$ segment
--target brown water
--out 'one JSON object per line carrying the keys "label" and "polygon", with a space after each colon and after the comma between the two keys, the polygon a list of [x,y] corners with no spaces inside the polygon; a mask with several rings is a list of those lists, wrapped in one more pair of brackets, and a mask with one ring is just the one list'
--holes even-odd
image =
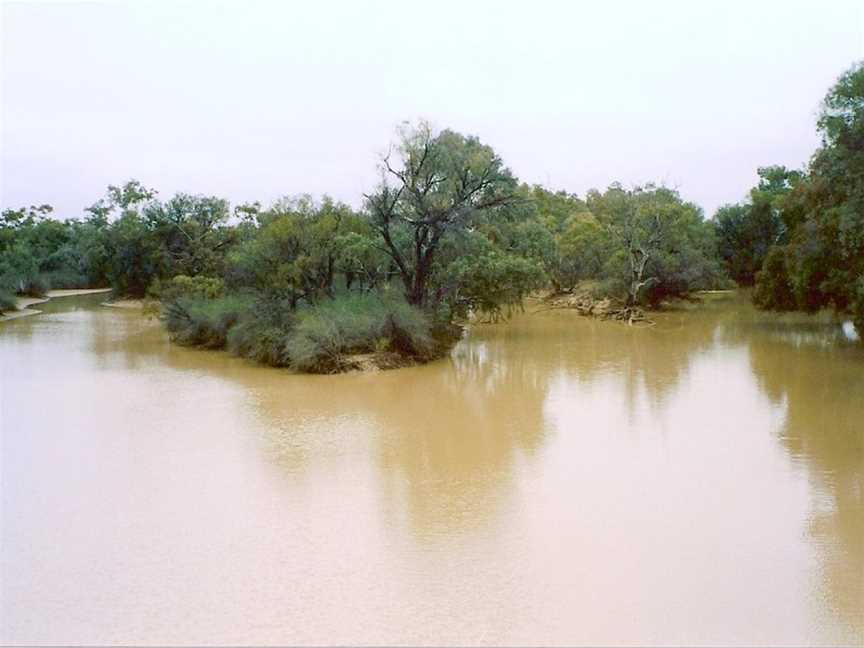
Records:
{"label": "brown water", "polygon": [[838,324],[798,317],[779,320],[755,314],[741,299],[718,299],[695,311],[667,312],[653,328],[639,330],[558,311],[521,316],[506,324],[475,327],[447,360],[420,367],[372,375],[298,376],[249,364],[224,354],[172,347],[158,326],[132,312],[97,307],[99,297],[51,301],[43,315],[0,324],[2,379],[2,578],[0,588],[0,642],[19,644],[408,644],[864,644],[864,350]]}

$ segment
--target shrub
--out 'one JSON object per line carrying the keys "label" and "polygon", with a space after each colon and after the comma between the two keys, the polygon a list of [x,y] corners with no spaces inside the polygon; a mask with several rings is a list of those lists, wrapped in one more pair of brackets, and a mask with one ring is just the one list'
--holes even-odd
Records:
{"label": "shrub", "polygon": [[166,302],[175,301],[182,297],[188,297],[200,299],[214,299],[224,296],[224,282],[220,278],[200,276],[192,277],[184,275],[178,275],[164,282],[156,279],[147,290],[147,296]]}
{"label": "shrub", "polygon": [[460,259],[453,264],[452,271],[459,281],[458,301],[455,307],[463,312],[471,311],[489,314],[494,319],[498,319],[503,315],[502,306],[510,308],[521,304],[523,297],[544,284],[546,279],[542,267],[535,262],[515,255],[492,250],[484,253]]}
{"label": "shrub", "polygon": [[610,277],[595,282],[590,285],[589,290],[592,297],[596,299],[611,298],[625,300],[627,292],[627,287],[624,281],[619,277]]}
{"label": "shrub", "polygon": [[347,355],[358,353],[375,353],[386,347],[405,356],[421,358],[433,357],[435,347],[429,318],[422,312],[395,295],[344,295],[299,312],[296,325],[286,341],[286,349],[292,368],[303,372],[324,373],[339,371],[345,366]]}
{"label": "shrub", "polygon": [[398,356],[420,359],[434,358],[448,348],[456,338],[453,326],[436,326],[427,314],[407,303],[401,294],[345,294],[295,312],[279,300],[258,300],[246,295],[225,296],[212,299],[182,296],[164,303],[164,320],[173,340],[179,344],[213,349],[226,348],[234,354],[273,366],[289,366],[297,371],[315,373],[331,373],[340,371],[351,365],[350,355],[372,353],[387,362],[398,363]]}
{"label": "shrub", "polygon": [[17,302],[15,296],[9,291],[0,289],[0,314],[7,312],[16,310],[16,306]]}
{"label": "shrub", "polygon": [[250,299],[243,296],[228,296],[215,299],[207,299],[182,297],[165,305],[165,326],[172,334],[172,340],[182,345],[218,349],[225,348],[229,331],[250,308]]}
{"label": "shrub", "polygon": [[53,289],[70,289],[87,288],[92,285],[88,276],[73,270],[66,269],[49,272],[42,276],[45,283]]}
{"label": "shrub", "polygon": [[285,328],[274,325],[262,320],[248,317],[239,322],[228,331],[227,338],[227,347],[229,351],[237,355],[251,359],[261,363],[278,367],[287,366],[291,363],[286,348],[286,341],[288,332]]}
{"label": "shrub", "polygon": [[864,274],[857,279],[854,297],[852,305],[853,322],[861,338],[864,339]]}
{"label": "shrub", "polygon": [[756,273],[756,281],[753,296],[753,300],[757,307],[764,309],[781,311],[794,310],[797,304],[789,276],[787,261],[787,247],[773,247],[766,256],[761,270]]}
{"label": "shrub", "polygon": [[18,277],[15,282],[16,292],[21,295],[36,297],[44,297],[51,287],[47,277],[39,274],[30,275]]}

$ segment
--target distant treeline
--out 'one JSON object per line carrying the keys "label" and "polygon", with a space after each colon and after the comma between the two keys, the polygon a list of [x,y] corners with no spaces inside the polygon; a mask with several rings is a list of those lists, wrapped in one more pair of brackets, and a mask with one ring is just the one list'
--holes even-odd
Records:
{"label": "distant treeline", "polygon": [[380,161],[381,181],[366,194],[360,210],[328,198],[292,197],[265,207],[253,202],[233,207],[219,197],[179,194],[163,202],[155,191],[134,180],[113,187],[78,219],[54,220],[50,205],[3,211],[0,220],[0,309],[13,307],[15,294],[39,295],[50,288],[111,286],[117,295],[161,299],[166,323],[177,342],[222,348],[269,363],[310,371],[340,371],[356,354],[374,354],[382,363],[436,357],[453,342],[453,321],[471,313],[497,319],[541,287],[563,292],[588,285],[596,296],[618,298],[623,306],[650,305],[697,290],[755,283],[754,298],[762,308],[813,310],[828,306],[864,318],[864,75],[858,64],[829,92],[818,125],[824,141],[805,172],[773,167],[759,170],[761,181],[743,204],[723,206],[712,221],[671,189],[653,184],[628,189],[618,184],[580,196],[520,183],[492,148],[475,138],[447,130],[436,132],[423,123],[401,129],[393,152]]}

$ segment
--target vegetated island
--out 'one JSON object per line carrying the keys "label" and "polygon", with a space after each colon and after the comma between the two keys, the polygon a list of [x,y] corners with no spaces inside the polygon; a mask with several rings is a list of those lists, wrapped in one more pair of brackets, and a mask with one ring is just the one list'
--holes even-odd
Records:
{"label": "vegetated island", "polygon": [[722,206],[711,220],[673,189],[652,184],[627,189],[616,183],[583,196],[520,183],[492,148],[473,137],[421,123],[398,130],[398,144],[380,162],[381,179],[357,209],[325,197],[318,202],[307,196],[282,199],[265,208],[255,201],[230,208],[226,199],[180,193],[165,201],[135,179],[113,187],[79,219],[53,220],[50,205],[4,210],[0,222],[0,313],[8,316],[21,296],[41,297],[51,288],[111,287],[116,298],[159,300],[161,317],[175,343],[228,351],[266,364],[317,373],[394,368],[439,358],[449,351],[467,320],[500,320],[529,295],[546,290],[548,307],[571,307],[584,314],[637,322],[664,300],[709,290],[751,285],[754,304],[763,309],[816,311],[827,307],[851,316],[859,331],[864,330],[864,174],[864,68],[860,62],[842,75],[826,96],[816,125],[823,141],[805,169],[759,168],[759,183],[742,203]]}

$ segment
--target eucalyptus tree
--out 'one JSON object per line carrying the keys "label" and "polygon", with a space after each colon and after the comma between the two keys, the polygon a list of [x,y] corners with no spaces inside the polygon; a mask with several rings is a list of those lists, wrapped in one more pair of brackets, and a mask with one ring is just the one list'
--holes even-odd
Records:
{"label": "eucalyptus tree", "polygon": [[226,250],[234,241],[234,231],[226,226],[230,213],[227,200],[211,196],[197,196],[179,193],[166,202],[152,201],[143,209],[143,216],[147,226],[158,241],[163,256],[167,274],[193,276],[204,274],[210,275],[221,274]]}
{"label": "eucalyptus tree", "polygon": [[657,276],[645,275],[648,262],[659,253],[675,213],[668,209],[668,201],[663,201],[658,193],[669,191],[664,189],[658,189],[651,185],[626,191],[620,184],[614,184],[604,193],[590,192],[588,198],[589,208],[600,223],[605,233],[616,242],[627,263],[627,307],[634,306],[638,301],[641,290],[660,280]]}
{"label": "eucalyptus tree", "polygon": [[654,302],[667,295],[678,295],[697,289],[711,287],[722,281],[722,273],[717,256],[713,227],[703,219],[701,209],[691,203],[683,201],[675,190],[651,184],[628,190],[615,183],[603,193],[592,191],[588,194],[588,207],[608,241],[593,237],[588,238],[593,244],[610,252],[602,273],[624,281],[626,293],[626,307],[633,307],[647,295],[648,300]]}
{"label": "eucalyptus tree", "polygon": [[392,150],[382,158],[380,169],[382,177],[376,191],[366,196],[366,206],[373,227],[380,237],[380,247],[390,257],[403,284],[406,298],[412,305],[423,306],[429,301],[437,254],[446,238],[470,232],[479,217],[515,201],[516,180],[493,149],[474,136],[467,136],[448,130],[435,133],[428,124],[422,123],[415,127],[407,126],[399,131],[400,140],[394,155]]}

